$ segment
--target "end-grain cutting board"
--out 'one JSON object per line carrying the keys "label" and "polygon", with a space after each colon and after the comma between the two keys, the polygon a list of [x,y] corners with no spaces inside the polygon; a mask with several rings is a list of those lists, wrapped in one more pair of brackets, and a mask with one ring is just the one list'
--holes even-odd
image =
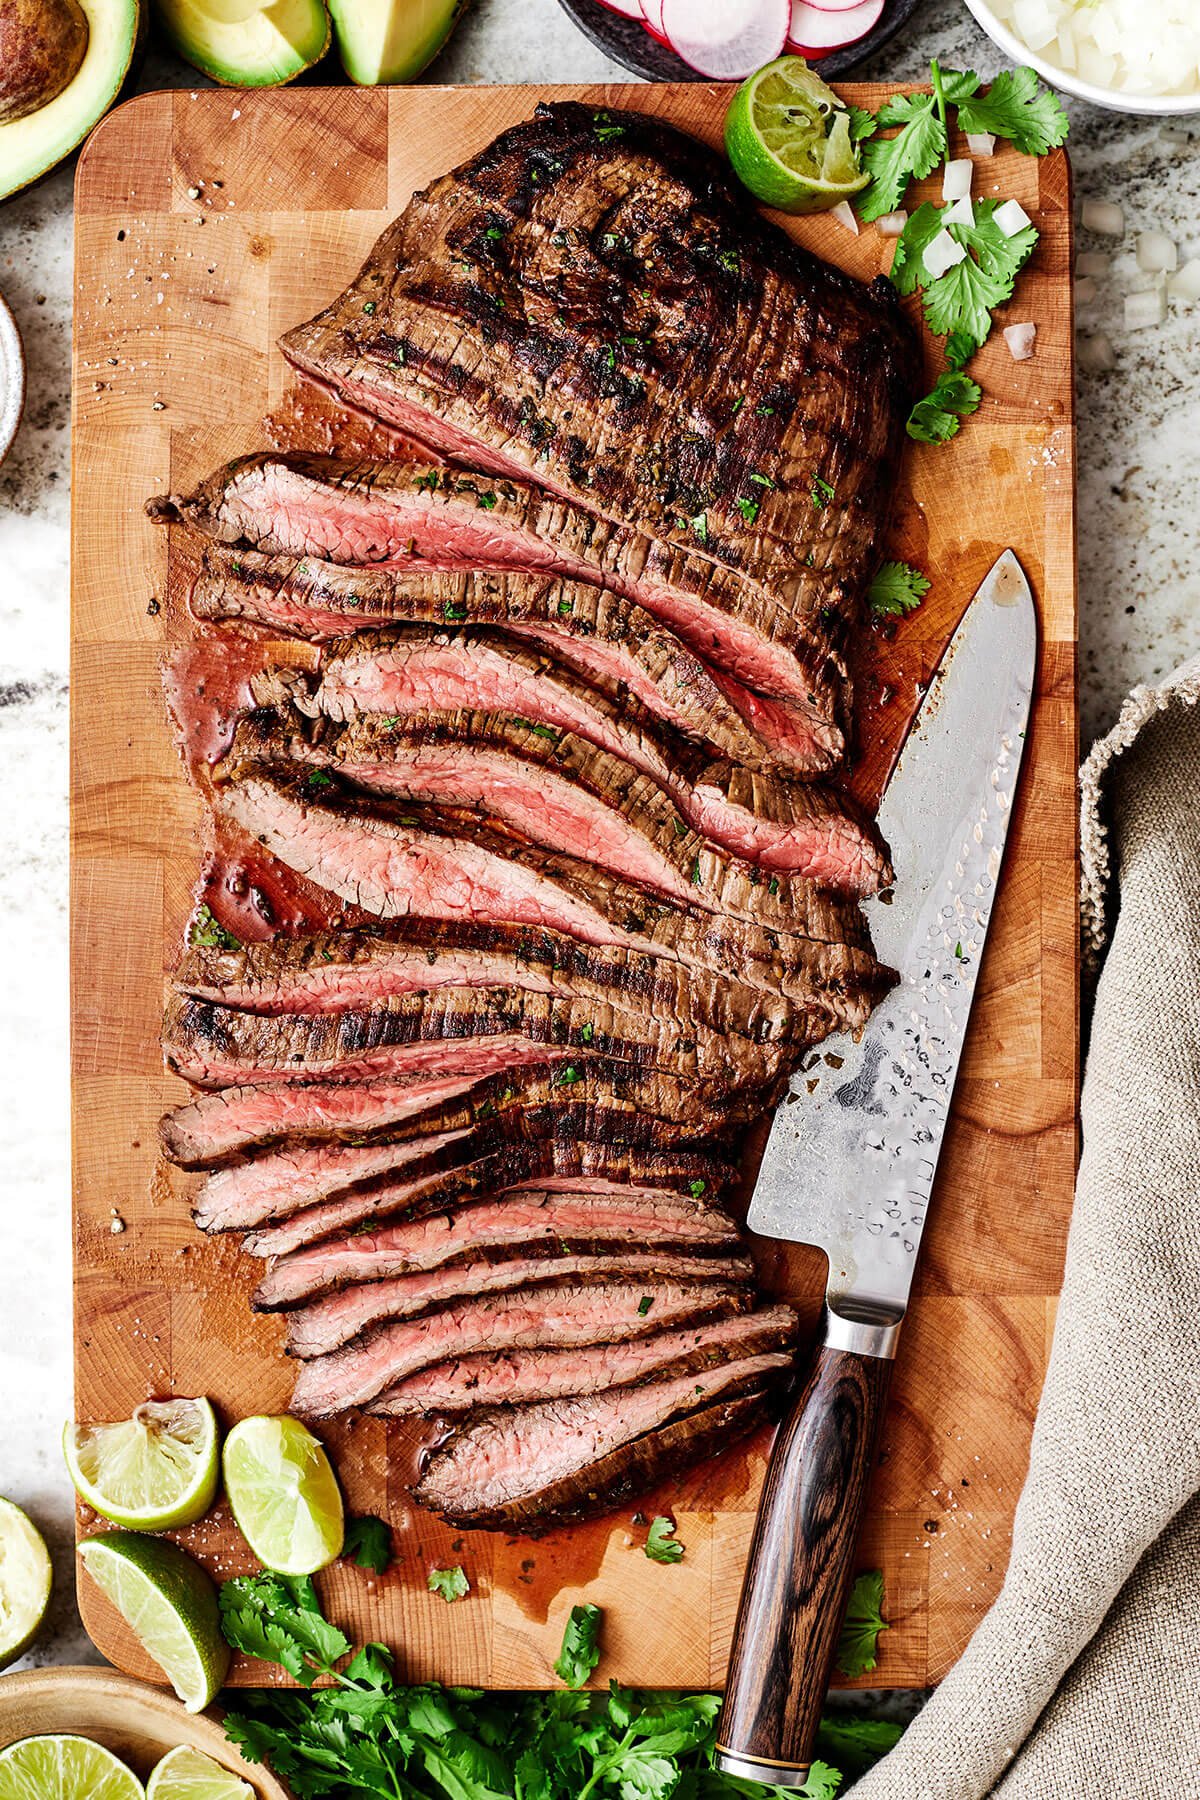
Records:
{"label": "end-grain cutting board", "polygon": [[[144,519],[141,502],[265,441],[260,418],[282,402],[288,378],[274,339],[341,290],[377,234],[417,186],[466,158],[547,95],[530,88],[155,94],[121,108],[92,136],[78,175],[75,371],[73,761],[74,1170],[78,1416],[120,1418],[149,1393],[210,1394],[226,1419],[287,1408],[291,1372],[279,1352],[279,1322],[248,1310],[255,1271],[231,1246],[202,1239],[188,1219],[188,1184],[156,1160],[156,1120],[182,1091],[160,1068],[160,1004],[196,880],[198,806],[174,750],[160,693],[159,658],[187,630],[171,586],[167,535]],[[860,1566],[883,1566],[890,1619],[874,1683],[925,1684],[945,1672],[999,1587],[1047,1353],[1073,1179],[1077,1102],[1073,463],[1068,170],[1060,153],[1036,165],[1005,152],[980,166],[983,191],[1018,197],[1043,232],[1016,306],[1039,325],[1036,358],[1018,366],[998,339],[979,360],[986,402],[952,447],[916,450],[908,460],[892,543],[934,581],[921,612],[870,648],[863,683],[872,746],[855,779],[869,795],[959,614],[1000,548],[1017,548],[1039,600],[1043,651],[1024,784],[869,1510]],[[341,1564],[321,1580],[327,1604],[353,1637],[393,1643],[405,1677],[497,1686],[548,1685],[567,1608],[585,1596],[607,1609],[600,1680],[692,1687],[721,1682],[766,1441],[660,1491],[645,1509],[673,1511],[687,1555],[670,1568],[648,1562],[629,1514],[531,1541],[453,1532],[405,1507],[404,1467],[390,1467],[384,1425],[370,1419],[326,1431],[353,1510],[383,1513],[395,1524],[399,1561],[383,1579]],[[560,90],[596,104],[645,107],[717,144],[727,95],[697,86]],[[867,277],[886,264],[891,247],[870,228],[857,238],[822,216],[788,225],[817,252]],[[85,1583],[83,1613],[97,1645],[122,1669],[155,1675],[130,1635]],[[226,1514],[220,1510],[184,1539],[218,1575],[252,1566]],[[765,1270],[814,1317],[824,1279],[817,1256],[797,1250]],[[471,1597],[451,1606],[426,1590],[430,1568],[459,1562],[470,1576]]]}

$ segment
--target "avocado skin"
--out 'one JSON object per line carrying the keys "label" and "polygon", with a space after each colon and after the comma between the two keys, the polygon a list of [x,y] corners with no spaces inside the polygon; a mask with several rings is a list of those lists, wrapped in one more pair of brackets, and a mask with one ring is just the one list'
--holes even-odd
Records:
{"label": "avocado skin", "polygon": [[[0,126],[0,202],[42,181],[83,144],[97,124],[115,106],[133,96],[146,49],[148,26],[145,0],[79,0],[90,27],[83,62],[71,81],[45,106]],[[110,53],[95,69],[90,61],[99,46]],[[55,109],[54,130],[47,134],[44,116]],[[123,24],[114,36],[108,29],[114,19]]]}

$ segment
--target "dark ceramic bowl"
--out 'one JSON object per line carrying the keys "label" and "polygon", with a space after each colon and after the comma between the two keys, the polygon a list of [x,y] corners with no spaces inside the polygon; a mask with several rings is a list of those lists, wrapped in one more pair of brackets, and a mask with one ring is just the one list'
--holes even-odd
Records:
{"label": "dark ceramic bowl", "polygon": [[[560,0],[560,4],[590,40],[608,55],[634,73],[652,81],[697,81],[707,79],[692,69],[672,51],[657,42],[637,21],[625,18],[595,0]],[[873,31],[856,43],[833,51],[813,66],[824,79],[847,74],[887,43],[913,15],[922,0],[888,0],[883,17]]]}

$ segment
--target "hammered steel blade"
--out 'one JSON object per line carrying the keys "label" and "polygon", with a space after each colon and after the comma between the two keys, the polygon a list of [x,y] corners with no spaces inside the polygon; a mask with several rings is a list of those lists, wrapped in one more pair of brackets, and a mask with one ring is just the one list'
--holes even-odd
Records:
{"label": "hammered steel blade", "polygon": [[1036,663],[1036,616],[1028,584],[1015,556],[1007,550],[994,566],[966,612],[930,684],[884,795],[878,823],[892,850],[897,880],[889,902],[876,898],[866,906],[878,955],[900,973],[900,983],[876,1010],[858,1042],[847,1036],[827,1040],[810,1070],[797,1076],[776,1113],[749,1212],[749,1226],[764,1236],[817,1245],[829,1255],[828,1296],[831,1310],[845,1318],[886,1326],[900,1321],[906,1308],[998,880],[1020,764]]}

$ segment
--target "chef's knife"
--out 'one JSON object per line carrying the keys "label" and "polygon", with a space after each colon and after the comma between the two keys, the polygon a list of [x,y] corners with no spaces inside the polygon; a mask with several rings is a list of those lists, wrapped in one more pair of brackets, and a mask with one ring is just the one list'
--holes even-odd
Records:
{"label": "chef's knife", "polygon": [[972,600],[930,684],[885,792],[878,819],[897,873],[893,892],[867,905],[877,954],[898,970],[900,983],[877,1008],[860,1039],[830,1040],[814,1092],[786,1096],[775,1116],[749,1212],[749,1226],[766,1237],[819,1246],[830,1258],[825,1313],[812,1367],[780,1430],[770,1460],[743,1587],[717,1741],[716,1763],[727,1773],[781,1787],[803,1787],[835,1653],[866,1489],[873,1466],[899,1330],[906,1310],[1010,822],[1035,671],[1036,623],[1032,594],[1015,555],[1004,552]]}

